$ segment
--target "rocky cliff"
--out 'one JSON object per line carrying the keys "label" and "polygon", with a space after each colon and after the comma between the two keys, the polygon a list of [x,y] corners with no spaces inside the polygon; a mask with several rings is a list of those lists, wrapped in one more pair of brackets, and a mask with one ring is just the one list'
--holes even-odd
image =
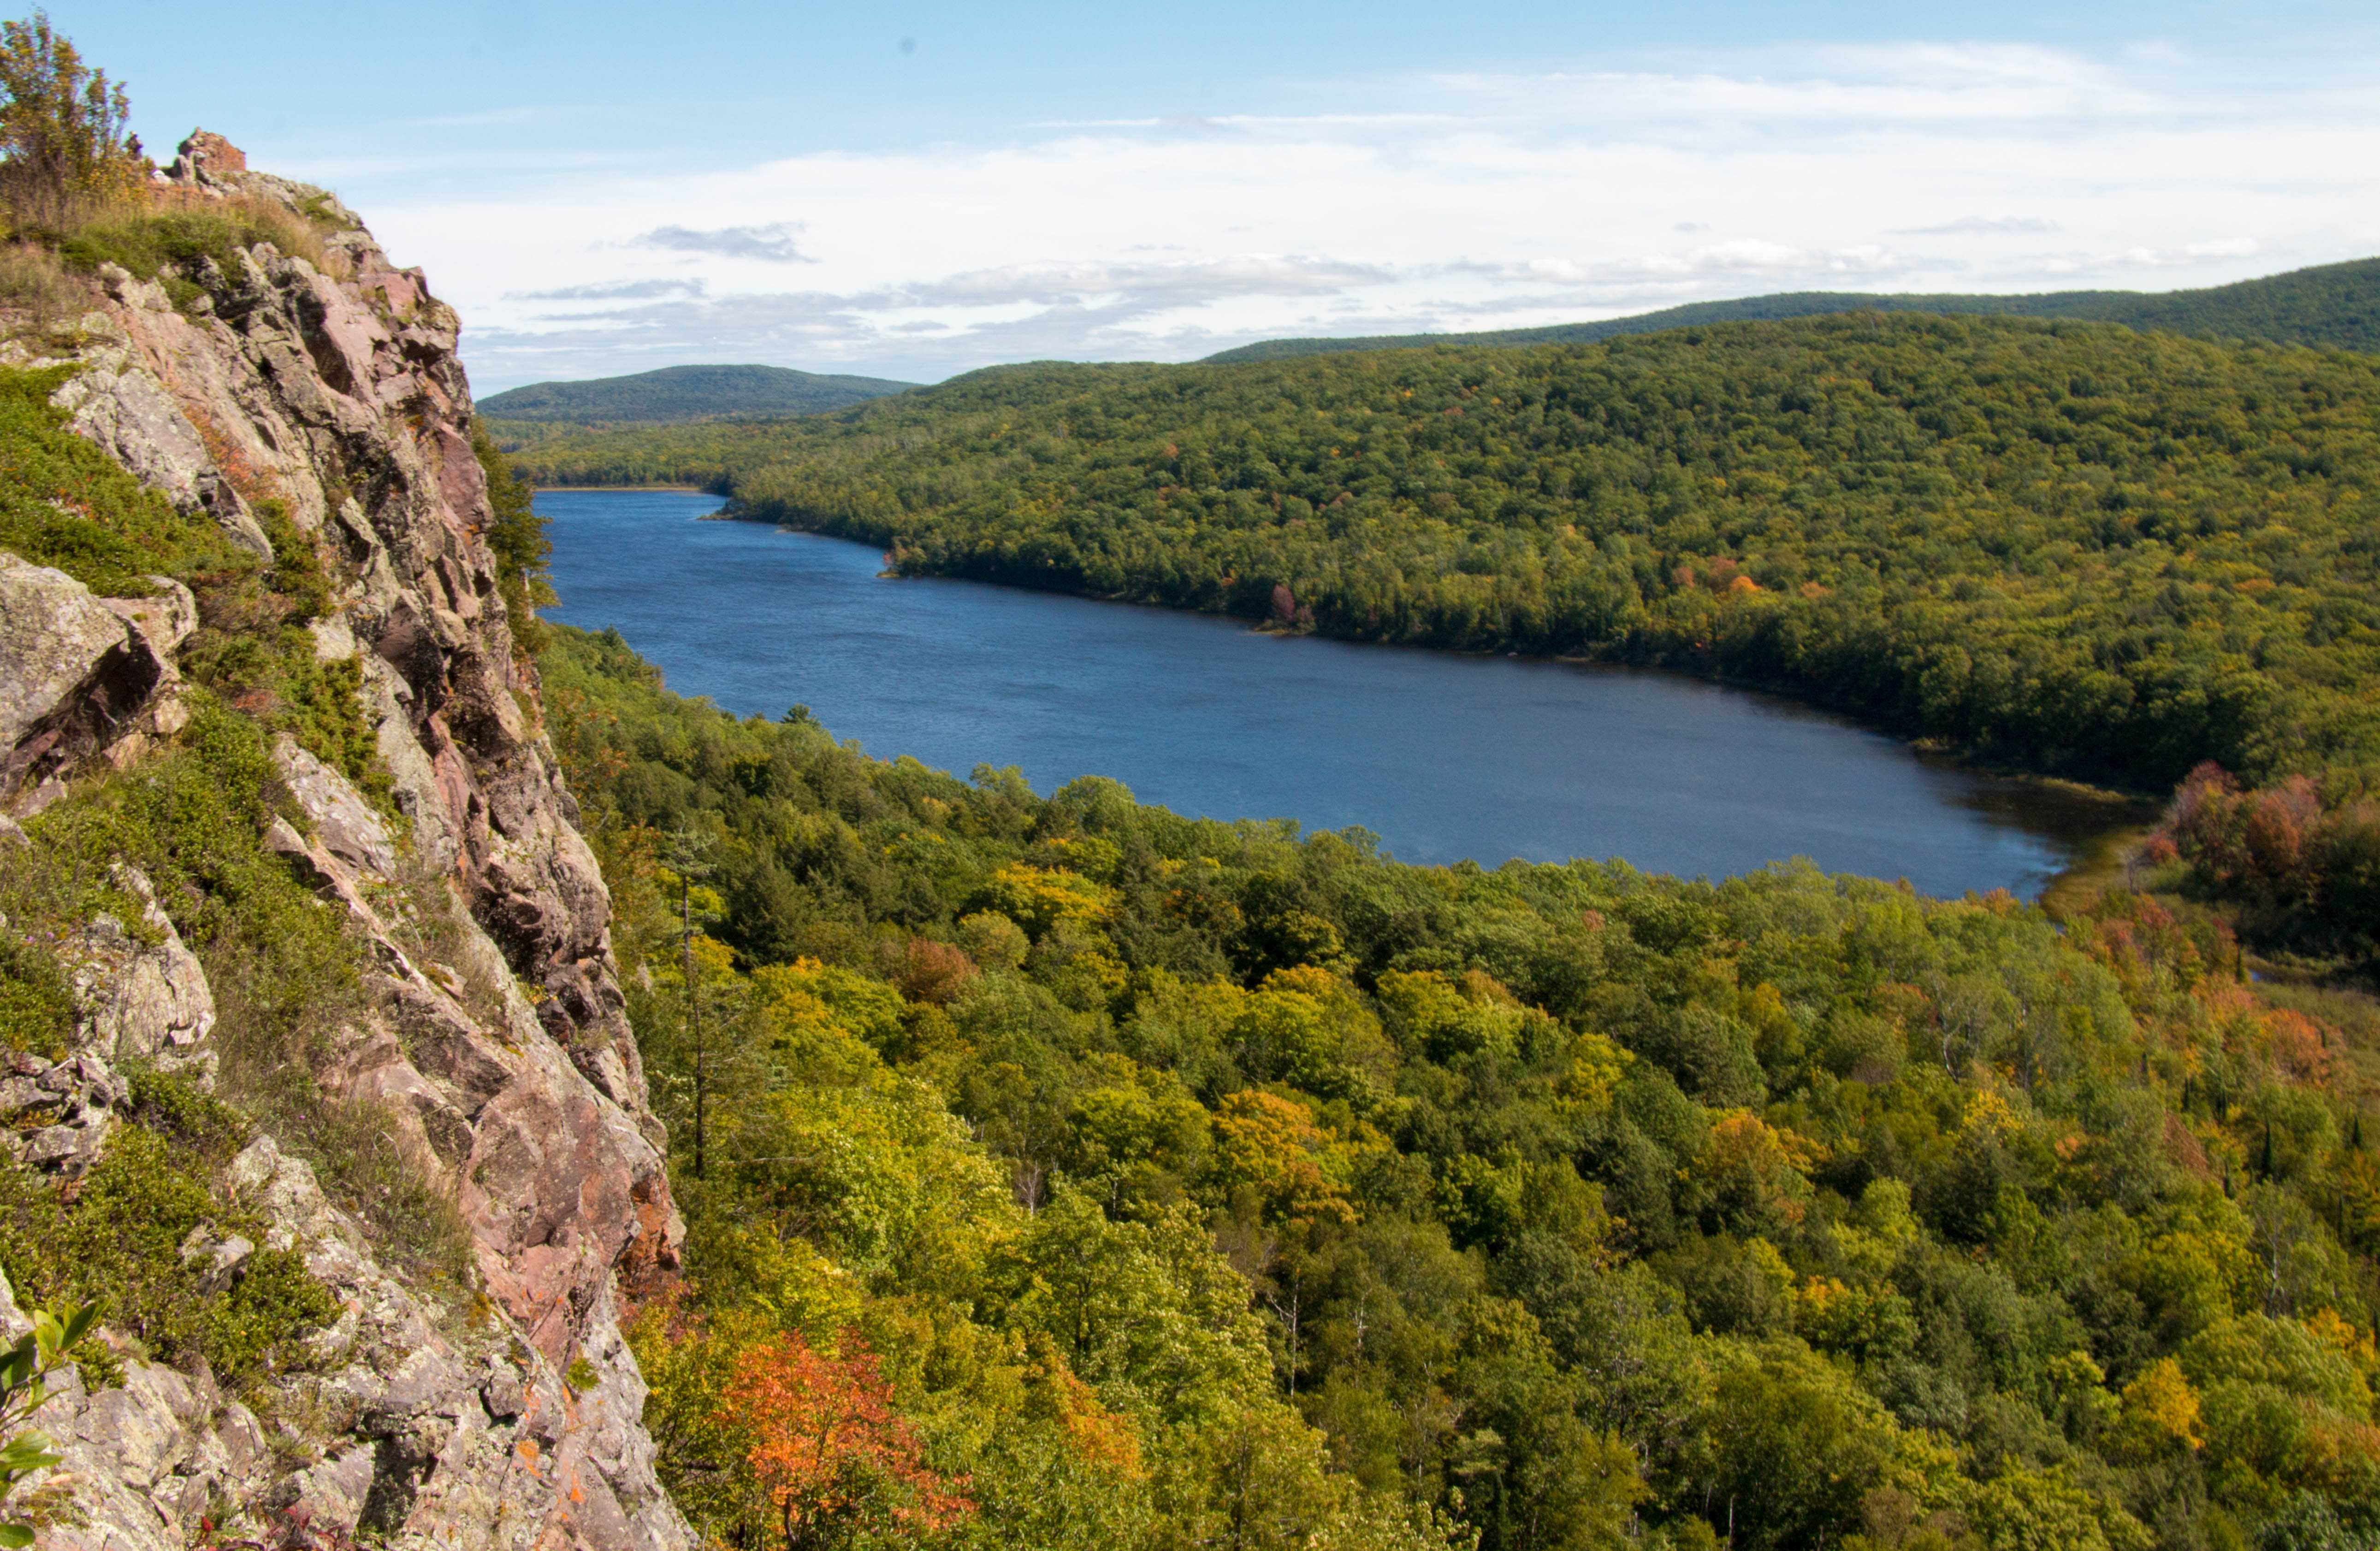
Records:
{"label": "rocky cliff", "polygon": [[[292,543],[313,549],[334,592],[310,627],[316,658],[352,674],[389,788],[372,796],[284,736],[273,748],[279,812],[265,842],[345,914],[365,994],[311,1074],[324,1094],[377,1103],[407,1158],[461,1207],[477,1260],[477,1301],[459,1313],[411,1287],[358,1220],[335,1208],[309,1165],[263,1134],[237,1154],[220,1186],[263,1227],[261,1249],[295,1249],[341,1307],[302,1362],[257,1391],[232,1395],[202,1364],[168,1366],[125,1347],[120,1385],[67,1387],[41,1414],[75,1476],[83,1522],[45,1529],[45,1545],[131,1551],[225,1539],[334,1545],[362,1536],[446,1546],[677,1547],[691,1538],[656,1481],[639,1417],[644,1386],[617,1330],[622,1288],[672,1265],[679,1229],[607,936],[609,897],[545,737],[534,666],[517,659],[485,531],[493,515],[474,450],[455,316],[326,194],[254,172],[216,136],[195,135],[174,167],[174,199],[276,201],[324,233],[320,263],[259,243],[206,267],[195,297],[107,268],[105,304],[80,320],[76,344],[15,351],[72,365],[53,402],[140,482],[262,557]],[[192,714],[180,655],[197,620],[190,592],[169,582],[146,598],[101,598],[66,574],[0,551],[0,868],[33,815],[88,783],[169,751]],[[140,874],[117,869],[137,921],[101,914],[55,948],[71,979],[76,1032],[64,1059],[1,1051],[0,1105],[20,1167],[68,1178],[90,1166],[126,1119],[129,1072],[160,1069],[208,1080],[220,993]],[[459,907],[434,962],[391,903],[428,881]],[[184,1246],[225,1278],[261,1250],[253,1233]]]}

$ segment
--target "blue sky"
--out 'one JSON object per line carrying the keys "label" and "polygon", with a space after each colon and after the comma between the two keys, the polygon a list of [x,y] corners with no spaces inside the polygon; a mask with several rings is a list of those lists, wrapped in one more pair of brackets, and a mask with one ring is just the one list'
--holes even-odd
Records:
{"label": "blue sky", "polygon": [[262,0],[226,12],[132,0],[66,0],[53,18],[133,93],[136,128],[160,152],[199,123],[241,143],[257,165],[333,186],[467,318],[466,355],[480,390],[698,360],[745,360],[929,380],[1002,359],[1187,359],[1257,336],[1529,325],[1779,289],[1985,290],[2196,286],[2380,251],[2380,7],[2330,4],[1905,6],[1230,4],[1198,6],[427,5],[379,8]]}

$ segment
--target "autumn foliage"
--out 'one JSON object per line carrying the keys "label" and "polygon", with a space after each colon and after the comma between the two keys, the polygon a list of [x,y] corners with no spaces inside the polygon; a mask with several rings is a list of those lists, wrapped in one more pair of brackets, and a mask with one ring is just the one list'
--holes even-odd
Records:
{"label": "autumn foliage", "polygon": [[1265,1212],[1281,1220],[1354,1222],[1355,1215],[1342,1185],[1324,1175],[1320,1157],[1326,1143],[1306,1104],[1249,1089],[1223,1097],[1214,1117],[1216,1175],[1227,1189],[1249,1191]]}
{"label": "autumn foliage", "polygon": [[2363,959],[2375,951],[2374,922],[2380,920],[2380,804],[2354,791],[2325,792],[2306,776],[2292,775],[2264,788],[2250,788],[2212,763],[2194,769],[2178,790],[2165,824],[2149,843],[2152,860],[2185,862],[2198,892],[2243,906],[2242,930],[2266,946]]}
{"label": "autumn foliage", "polygon": [[839,1357],[815,1350],[799,1335],[785,1335],[743,1350],[721,1400],[720,1420],[741,1427],[751,1440],[747,1459],[778,1516],[786,1551],[834,1545],[866,1526],[928,1531],[947,1527],[973,1510],[963,1483],[941,1476],[927,1466],[917,1430],[889,1406],[889,1388],[868,1349],[851,1338]]}
{"label": "autumn foliage", "polygon": [[923,937],[910,937],[892,978],[894,983],[910,1000],[945,1006],[955,999],[978,972],[976,964],[959,947]]}
{"label": "autumn foliage", "polygon": [[[1950,901],[1795,864],[1718,883],[1653,878],[1619,863],[1429,870],[1390,863],[1356,838],[1184,819],[1092,780],[1044,798],[997,771],[971,784],[863,756],[812,725],[744,720],[659,693],[622,641],[558,629],[544,682],[586,696],[564,727],[585,767],[616,749],[625,768],[582,797],[604,837],[718,826],[718,1029],[737,1061],[719,1082],[709,1179],[685,1170],[689,1066],[676,1027],[677,893],[618,891],[629,1006],[686,1184],[690,1319],[632,1325],[660,1475],[700,1534],[735,1551],[925,1545],[1167,1551],[2296,1551],[2380,1545],[2380,1341],[2374,1329],[2380,1166],[2371,1092],[2380,1025],[2367,1002],[2298,972],[2251,981],[2252,938],[2192,897],[2180,849],[2044,912],[2003,894]],[[2330,855],[2363,789],[2329,776],[2312,788],[2203,789],[2191,841],[2277,880]],[[866,1331],[908,1432],[847,1334]]]}

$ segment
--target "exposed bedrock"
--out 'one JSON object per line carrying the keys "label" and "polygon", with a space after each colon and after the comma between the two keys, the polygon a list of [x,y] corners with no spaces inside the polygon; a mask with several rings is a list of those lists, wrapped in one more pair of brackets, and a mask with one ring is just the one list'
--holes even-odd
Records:
{"label": "exposed bedrock", "polygon": [[[484,531],[491,519],[453,312],[354,225],[325,238],[322,265],[258,246],[178,311],[161,287],[115,270],[55,403],[139,480],[263,556],[270,502],[322,554],[338,605],[312,627],[318,656],[355,661],[399,823],[285,737],[273,759],[303,823],[279,821],[266,841],[349,916],[365,962],[366,1011],[341,1032],[317,1081],[332,1096],[380,1101],[407,1150],[456,1201],[473,1236],[483,1301],[468,1317],[419,1296],[378,1261],[368,1232],[327,1201],[309,1166],[260,1139],[234,1165],[231,1189],[265,1212],[274,1247],[298,1249],[345,1306],[310,1374],[286,1377],[269,1420],[200,1374],[131,1361],[124,1386],[90,1395],[72,1386],[42,1414],[85,1484],[86,1525],[43,1531],[45,1545],[137,1551],[188,1545],[226,1506],[290,1544],[336,1545],[358,1533],[448,1547],[561,1545],[671,1551],[692,1538],[656,1482],[639,1418],[644,1385],[617,1329],[621,1279],[673,1265],[680,1234],[608,936],[610,900],[544,732],[534,666],[516,660]],[[189,592],[165,582],[151,599],[102,599],[61,573],[0,552],[0,811],[23,820],[82,781],[137,763],[188,721],[176,653],[197,621]],[[128,868],[114,882],[147,909],[140,921],[98,917],[58,950],[79,1008],[75,1046],[62,1062],[23,1055],[0,1075],[0,1112],[20,1166],[66,1174],[89,1167],[128,1103],[127,1064],[146,1063],[209,1080],[218,1006],[200,962]],[[174,169],[185,189],[343,211],[319,192],[249,171],[236,147],[198,133]],[[433,962],[389,903],[443,893],[455,908]],[[237,1237],[185,1247],[229,1277],[258,1247]],[[0,817],[0,867],[24,835]]]}

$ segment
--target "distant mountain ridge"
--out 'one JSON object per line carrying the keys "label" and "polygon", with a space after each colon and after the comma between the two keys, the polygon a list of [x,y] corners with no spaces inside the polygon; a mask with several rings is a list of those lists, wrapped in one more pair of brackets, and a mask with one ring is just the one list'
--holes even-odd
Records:
{"label": "distant mountain ridge", "polygon": [[718,419],[778,418],[825,411],[905,391],[919,384],[853,375],[820,374],[764,365],[686,365],[615,377],[575,382],[548,382],[508,390],[479,400],[478,410],[484,416],[505,421],[579,425],[671,424]]}
{"label": "distant mountain ridge", "polygon": [[1797,292],[1684,305],[1644,314],[1571,324],[1487,332],[1278,339],[1247,345],[1202,358],[1208,363],[1264,360],[1315,354],[1445,345],[1503,346],[1594,342],[1609,337],[1726,322],[1778,320],[1861,311],[1989,314],[2120,323],[2138,330],[2214,335],[2380,352],[2380,257],[2312,267],[2219,287],[2160,293],[2096,290],[2022,295],[1942,295]]}

